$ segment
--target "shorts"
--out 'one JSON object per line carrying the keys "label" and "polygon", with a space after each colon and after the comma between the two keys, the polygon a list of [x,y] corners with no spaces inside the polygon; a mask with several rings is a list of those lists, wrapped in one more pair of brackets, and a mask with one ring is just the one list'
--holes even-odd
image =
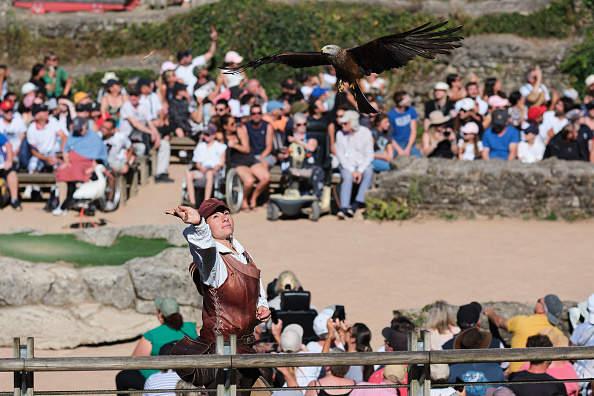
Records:
{"label": "shorts", "polygon": [[116,162],[109,162],[109,166],[119,172],[121,172],[122,169],[125,164],[126,166],[126,161],[118,161]]}
{"label": "shorts", "polygon": [[[50,165],[35,156],[31,156],[31,159],[29,160],[28,169],[29,172],[35,172],[33,171],[39,172],[43,169],[47,167],[50,167]],[[41,153],[42,155],[47,156],[55,155],[58,153],[56,152],[49,152],[47,153]],[[59,164],[58,162],[57,164],[53,166],[53,169],[57,169],[57,168]]]}
{"label": "shorts", "polygon": [[265,157],[261,159],[259,155],[256,155],[255,158],[260,162],[262,162],[267,163],[269,168],[271,168],[275,166],[277,162],[276,158],[270,154]]}

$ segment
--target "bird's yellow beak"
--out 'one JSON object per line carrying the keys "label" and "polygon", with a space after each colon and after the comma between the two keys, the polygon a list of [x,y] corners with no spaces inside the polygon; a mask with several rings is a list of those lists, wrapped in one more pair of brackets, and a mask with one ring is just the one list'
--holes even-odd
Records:
{"label": "bird's yellow beak", "polygon": [[323,47],[320,52],[323,53],[327,52],[326,51],[325,47],[324,49]]}

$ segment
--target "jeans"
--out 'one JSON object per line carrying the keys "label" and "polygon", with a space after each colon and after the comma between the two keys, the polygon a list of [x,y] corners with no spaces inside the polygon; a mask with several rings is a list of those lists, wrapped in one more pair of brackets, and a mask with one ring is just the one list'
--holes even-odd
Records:
{"label": "jeans", "polygon": [[372,166],[374,171],[377,172],[382,172],[389,171],[390,169],[390,164],[385,160],[375,158],[372,162]]}
{"label": "jeans", "polygon": [[[342,180],[340,188],[340,199],[341,209],[345,209],[350,208],[352,190],[353,188],[353,176],[351,171],[340,168]],[[355,198],[356,202],[363,204],[365,203],[365,193],[371,186],[373,178],[373,166],[369,165],[362,173],[362,177],[357,194]]]}
{"label": "jeans", "polygon": [[[410,154],[412,156],[414,156],[418,158],[422,158],[422,156],[420,152],[416,147],[417,146],[413,144],[411,147]],[[408,144],[408,142],[397,142],[398,145],[402,148],[406,148]],[[398,154],[396,150],[394,150],[394,157],[398,156]]]}

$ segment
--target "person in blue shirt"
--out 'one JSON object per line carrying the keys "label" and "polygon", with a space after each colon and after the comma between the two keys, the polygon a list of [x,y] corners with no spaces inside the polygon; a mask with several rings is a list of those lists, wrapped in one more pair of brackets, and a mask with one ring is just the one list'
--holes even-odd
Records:
{"label": "person in blue shirt", "polygon": [[516,160],[519,140],[519,131],[514,127],[508,124],[508,114],[507,110],[495,110],[492,115],[492,126],[487,129],[483,136],[483,148],[482,159],[497,158],[505,160]]}
{"label": "person in blue shirt", "polygon": [[417,121],[419,117],[417,112],[411,105],[411,99],[407,92],[403,91],[397,91],[393,97],[396,105],[388,114],[393,133],[394,156],[405,155],[413,155],[419,158],[422,157],[420,151],[415,147],[415,143],[417,135]]}

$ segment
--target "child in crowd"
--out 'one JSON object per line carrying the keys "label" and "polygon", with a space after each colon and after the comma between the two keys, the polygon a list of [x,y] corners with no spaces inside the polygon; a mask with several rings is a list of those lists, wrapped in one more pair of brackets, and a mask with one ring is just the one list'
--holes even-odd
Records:
{"label": "child in crowd", "polygon": [[467,160],[471,161],[477,158],[481,158],[481,153],[483,149],[482,143],[479,139],[478,134],[479,130],[479,126],[474,122],[469,122],[462,126],[460,131],[461,131],[462,138],[458,140],[458,146],[460,150],[458,152],[458,158],[461,160]]}
{"label": "child in crowd", "polygon": [[539,132],[538,125],[530,123],[528,127],[522,131],[524,132],[525,141],[520,142],[518,145],[518,159],[524,163],[531,163],[540,162],[542,159],[546,148],[544,144],[539,140],[535,139]]}
{"label": "child in crowd", "polygon": [[194,188],[194,180],[205,179],[205,185],[204,200],[211,198],[215,179],[219,174],[225,164],[225,155],[227,147],[226,145],[216,140],[217,127],[211,122],[206,129],[202,132],[202,141],[198,143],[194,151],[192,160],[193,168],[186,173],[187,190],[188,200],[191,205],[197,206]]}

